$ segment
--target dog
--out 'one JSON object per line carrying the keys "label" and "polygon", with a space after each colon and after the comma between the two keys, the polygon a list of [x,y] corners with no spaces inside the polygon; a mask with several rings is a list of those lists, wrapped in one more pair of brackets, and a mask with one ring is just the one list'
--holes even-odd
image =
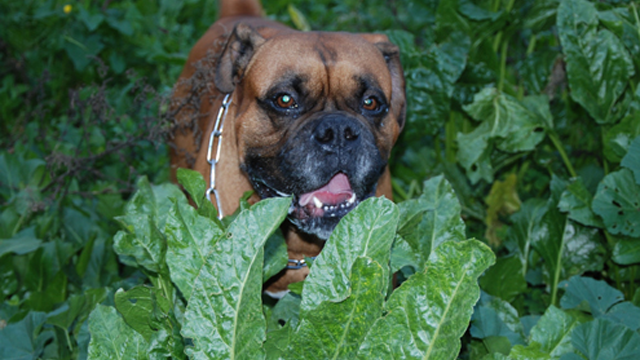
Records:
{"label": "dog", "polygon": [[[246,191],[255,191],[249,202],[276,196],[294,196],[288,218],[282,226],[291,261],[317,256],[339,220],[360,202],[371,196],[383,196],[393,199],[388,162],[390,153],[405,123],[405,82],[398,49],[384,34],[329,32],[301,32],[264,18],[259,0],[222,0],[218,19],[192,49],[174,92],[173,101],[182,105],[176,116],[179,129],[175,131],[171,155],[172,179],[177,168],[191,168],[201,173],[208,183],[211,179],[211,152],[220,151],[219,161],[215,166],[215,185],[218,200],[210,199],[223,214],[231,214],[238,208],[240,199]],[[265,286],[265,293],[277,298],[285,294],[290,283],[304,280],[309,271],[306,265],[285,269]],[[221,142],[214,141],[210,152],[208,141],[219,116],[225,120]],[[221,108],[225,95],[230,103],[226,111]]]}

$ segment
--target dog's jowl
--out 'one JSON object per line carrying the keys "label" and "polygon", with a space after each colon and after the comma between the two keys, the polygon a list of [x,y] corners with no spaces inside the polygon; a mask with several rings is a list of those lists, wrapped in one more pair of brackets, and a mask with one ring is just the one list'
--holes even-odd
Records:
{"label": "dog's jowl", "polygon": [[[172,170],[182,167],[197,169],[210,183],[212,154],[220,153],[214,171],[217,200],[212,196],[211,200],[223,214],[231,214],[237,209],[239,200],[246,191],[255,190],[250,202],[273,196],[293,196],[288,220],[283,226],[290,258],[299,260],[317,255],[339,220],[360,202],[371,196],[392,196],[388,162],[390,152],[404,124],[405,110],[404,80],[398,50],[384,35],[325,32],[300,32],[261,17],[262,10],[258,1],[221,1],[220,18],[194,46],[175,90],[172,104],[178,111],[179,128],[175,131],[172,155]],[[308,273],[308,267],[295,266],[284,271],[266,287],[269,294],[282,294],[290,283],[303,280]],[[222,136],[210,136],[214,132],[222,129]]]}

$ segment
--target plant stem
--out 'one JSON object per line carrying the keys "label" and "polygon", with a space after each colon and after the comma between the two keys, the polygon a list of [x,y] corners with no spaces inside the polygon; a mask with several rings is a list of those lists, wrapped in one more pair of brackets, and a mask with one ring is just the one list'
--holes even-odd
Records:
{"label": "plant stem", "polygon": [[452,163],[456,163],[455,148],[455,142],[457,130],[456,125],[455,112],[451,110],[449,120],[445,126],[445,158],[447,162]]}
{"label": "plant stem", "polygon": [[399,202],[407,200],[408,198],[407,192],[400,186],[396,180],[392,179],[392,188],[401,199],[399,199],[395,200]]}
{"label": "plant stem", "polygon": [[503,90],[505,76],[506,70],[506,63],[508,46],[508,42],[504,41],[501,48],[501,55],[500,72],[500,76],[498,90],[501,93]]}
{"label": "plant stem", "polygon": [[574,169],[570,162],[566,153],[557,135],[554,131],[550,131],[548,134],[549,137],[560,154],[563,160],[565,165],[571,176],[572,177],[577,177],[577,174]]}
{"label": "plant stem", "polygon": [[631,5],[636,22],[636,27],[638,34],[639,38],[640,36],[640,19],[634,2],[631,2]]}

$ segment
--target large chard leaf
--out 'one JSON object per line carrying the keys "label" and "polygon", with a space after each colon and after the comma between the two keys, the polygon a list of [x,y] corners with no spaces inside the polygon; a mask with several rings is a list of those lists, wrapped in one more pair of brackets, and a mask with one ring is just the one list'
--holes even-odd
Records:
{"label": "large chard leaf", "polygon": [[558,207],[563,212],[569,212],[568,218],[578,222],[584,225],[598,227],[603,227],[602,221],[597,217],[591,209],[591,204],[593,198],[585,186],[580,177],[578,177],[572,181],[572,182],[562,194]]}
{"label": "large chard leaf", "polygon": [[621,170],[608,174],[599,185],[595,196],[593,200],[592,206],[595,213],[601,216],[608,231],[613,234],[620,234],[635,237],[640,236],[640,185],[636,184],[634,178],[633,174],[629,169],[623,168]]}
{"label": "large chard leaf", "polygon": [[266,338],[266,324],[261,304],[262,269],[265,242],[285,218],[290,204],[291,198],[275,198],[261,201],[249,209],[242,211],[231,224],[226,233],[213,247],[194,281],[191,297],[185,313],[182,335],[193,340],[193,346],[186,347],[186,353],[193,359],[253,359],[264,358],[264,350],[262,344]]}
{"label": "large chard leaf", "polygon": [[168,271],[165,261],[165,255],[168,247],[162,231],[167,214],[174,201],[181,201],[186,203],[185,197],[177,186],[170,184],[164,184],[156,186],[152,186],[145,177],[141,177],[137,184],[138,189],[131,200],[127,204],[125,208],[125,215],[116,218],[126,230],[119,231],[114,238],[114,249],[120,256],[121,261],[131,266],[140,266],[159,274],[167,275]]}
{"label": "large chard leaf", "polygon": [[598,30],[598,13],[593,3],[585,0],[567,0],[560,3],[557,20],[560,38],[566,58],[567,74],[572,98],[586,109],[593,118],[600,124],[609,123],[619,119],[623,114],[621,109],[615,109],[616,102],[627,86],[628,79],[634,75],[633,63],[627,50],[622,43],[614,34],[607,30]]}
{"label": "large chard leaf", "polygon": [[289,353],[292,359],[298,359],[302,353],[305,359],[352,359],[365,336],[372,325],[382,314],[386,285],[385,273],[381,265],[365,257],[358,257],[352,267],[350,279],[351,286],[350,295],[346,300],[339,302],[325,301],[312,311],[305,311],[300,314],[300,322],[293,336]]}
{"label": "large chard leaf", "polygon": [[379,264],[383,264],[384,282],[388,285],[390,248],[394,238],[398,221],[398,209],[392,202],[384,198],[370,198],[363,202],[340,221],[320,254],[316,259],[309,275],[305,281],[302,296],[301,311],[310,311],[318,307],[322,303],[328,301],[337,302],[342,301],[349,296],[351,284],[349,280],[352,266],[358,256],[368,257]]}
{"label": "large chard leaf", "polygon": [[190,298],[195,280],[207,257],[213,250],[216,243],[224,234],[223,229],[211,219],[199,215],[192,206],[176,200],[167,215],[164,229],[168,248],[166,256],[166,262],[170,270],[170,275],[172,280],[187,299]]}
{"label": "large chard leaf", "polygon": [[594,321],[582,324],[575,329],[572,334],[572,343],[576,350],[585,357],[591,360],[630,360],[637,359],[640,355],[640,335],[622,324],[615,324],[607,320],[601,319],[596,319]]}
{"label": "large chard leaf", "polygon": [[[456,195],[448,181],[441,175],[425,181],[423,193],[419,198],[406,201],[398,205],[400,217],[398,228],[398,233],[408,246],[405,252],[411,259],[406,259],[406,264],[414,267],[417,272],[423,270],[432,251],[445,241],[461,241],[465,239],[465,225],[460,215],[461,207]],[[398,246],[399,251],[405,249]],[[396,252],[396,245],[393,252]]]}
{"label": "large chard leaf", "polygon": [[623,300],[624,296],[620,291],[608,285],[606,282],[586,277],[575,276],[568,281],[562,284],[566,291],[561,300],[561,306],[566,309],[571,309],[582,305],[585,300],[590,307],[587,309],[582,309],[590,312],[595,317],[603,316],[613,305]]}
{"label": "large chard leaf", "polygon": [[4,359],[19,360],[31,360],[40,359],[46,343],[52,339],[54,335],[52,331],[41,331],[46,319],[46,314],[41,312],[29,312],[26,317],[18,322],[7,325],[4,329],[0,330],[0,358]]}
{"label": "large chard leaf", "polygon": [[138,333],[128,326],[113,307],[98,305],[94,310],[89,317],[89,327],[91,334],[88,357],[90,359],[132,359],[139,360],[148,359],[147,349],[148,345],[143,336]]}
{"label": "large chard leaf", "polygon": [[385,358],[428,359],[450,359],[455,357],[460,348],[459,339],[467,328],[475,303],[479,297],[478,276],[495,261],[495,257],[487,246],[475,240],[460,242],[445,242],[433,252],[425,272],[416,273],[392,293],[386,306],[388,313],[376,321],[362,344],[358,353],[358,359]]}
{"label": "large chard leaf", "polygon": [[512,153],[522,151],[530,151],[545,137],[545,129],[549,129],[548,102],[543,98],[529,99],[528,101],[536,104],[545,110],[532,111],[533,106],[527,102],[527,106],[516,99],[493,88],[486,88],[474,96],[473,103],[463,108],[475,119],[482,122],[476,129],[469,133],[459,133],[457,139],[459,148],[457,156],[459,162],[466,169],[467,175],[473,184],[482,179],[493,182],[493,169],[490,161],[490,157],[494,143],[499,150]]}
{"label": "large chard leaf", "polygon": [[572,352],[573,348],[571,344],[571,335],[574,328],[588,319],[577,312],[573,313],[564,312],[553,305],[551,305],[545,312],[536,325],[531,331],[530,337],[532,342],[536,342],[540,344],[543,351],[554,357],[559,357],[566,353]]}
{"label": "large chard leaf", "polygon": [[570,220],[556,208],[565,185],[558,178],[552,181],[552,195],[548,203],[547,211],[538,223],[534,225],[532,245],[544,260],[545,282],[550,288],[552,296],[552,303],[556,305],[557,297],[557,287],[560,281],[589,270],[599,270],[603,267],[605,250],[602,246],[597,229],[585,227]]}

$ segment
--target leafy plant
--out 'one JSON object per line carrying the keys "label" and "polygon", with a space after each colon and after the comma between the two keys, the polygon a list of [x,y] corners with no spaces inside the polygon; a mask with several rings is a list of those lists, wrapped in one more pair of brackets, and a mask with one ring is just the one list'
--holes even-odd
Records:
{"label": "leafy plant", "polygon": [[[126,229],[116,235],[115,248],[123,262],[138,267],[147,274],[153,286],[141,285],[128,291],[118,290],[115,295],[115,307],[98,306],[88,320],[92,338],[89,348],[89,358],[118,357],[146,359],[169,355],[176,357],[242,359],[299,357],[300,350],[308,358],[333,358],[391,356],[406,353],[422,358],[455,356],[479,294],[477,278],[493,262],[494,256],[487,246],[475,240],[465,240],[447,233],[434,234],[424,233],[414,239],[416,243],[432,246],[431,254],[418,265],[415,273],[397,289],[390,292],[390,258],[403,259],[391,250],[399,224],[420,216],[438,229],[460,215],[455,210],[444,217],[436,217],[440,200],[426,197],[412,201],[411,210],[400,212],[394,204],[382,198],[367,200],[342,220],[313,264],[300,294],[290,293],[282,300],[297,310],[289,309],[289,316],[283,319],[277,307],[262,304],[261,295],[264,269],[278,261],[280,271],[286,263],[266,254],[264,247],[286,215],[290,204],[290,198],[266,199],[240,212],[227,227],[191,207],[182,193],[173,185],[151,186],[143,177],[138,183],[138,191],[127,204],[125,214],[119,218]],[[455,195],[441,177],[425,183],[426,188],[440,187],[444,197],[450,199]],[[180,177],[188,184],[205,183],[199,173],[183,170]],[[427,338],[416,342],[418,332],[429,334]],[[194,198],[201,196],[200,191],[190,194]]]}

